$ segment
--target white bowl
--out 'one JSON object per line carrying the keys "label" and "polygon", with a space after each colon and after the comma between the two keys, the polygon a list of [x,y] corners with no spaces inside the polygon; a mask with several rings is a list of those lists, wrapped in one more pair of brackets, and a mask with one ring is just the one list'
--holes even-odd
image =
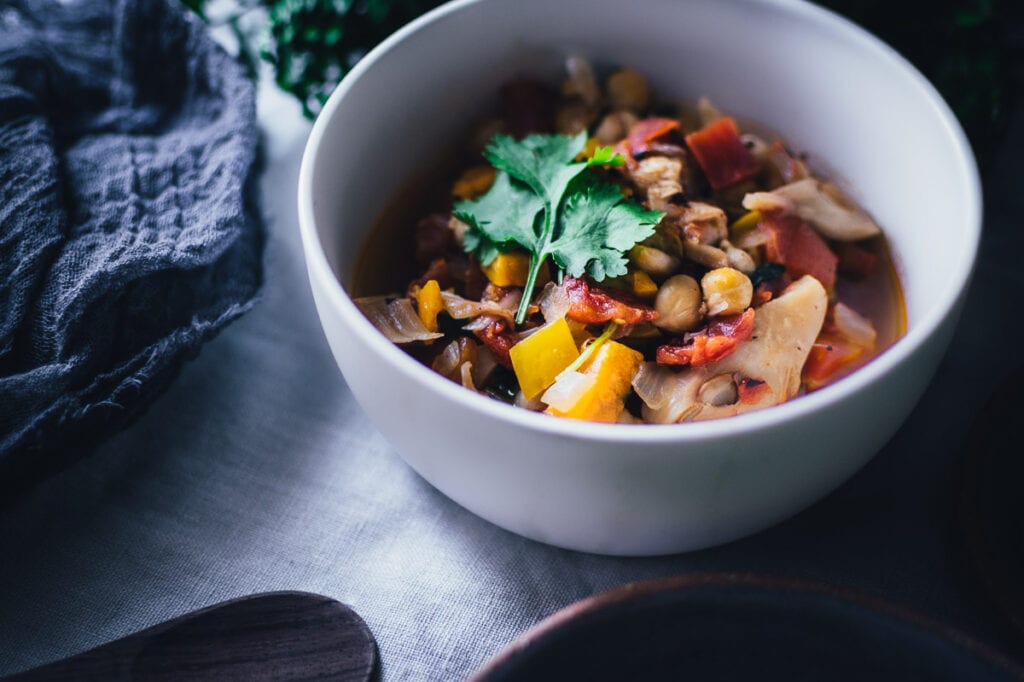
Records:
{"label": "white bowl", "polygon": [[[434,10],[393,35],[361,61],[330,97],[308,140],[299,183],[299,217],[309,276],[323,328],[346,381],[367,414],[413,468],[450,498],[500,527],[549,544],[606,554],[647,555],[698,549],[744,536],[788,517],[834,489],[867,462],[895,432],[923,392],[950,340],[964,298],[980,237],[980,186],[972,153],[953,115],[930,84],[894,51],[858,27],[814,5],[793,0],[459,0]],[[606,425],[551,418],[478,396],[440,377],[387,341],[361,314],[346,292],[366,232],[402,186],[459,143],[472,120],[495,98],[498,85],[516,75],[535,74],[555,79],[567,53],[586,54],[599,63],[635,65],[665,99],[692,100],[704,94],[725,110],[779,131],[792,146],[824,162],[885,228],[905,290],[909,333],[875,361],[832,386],[775,408],[719,421],[663,426]]]}

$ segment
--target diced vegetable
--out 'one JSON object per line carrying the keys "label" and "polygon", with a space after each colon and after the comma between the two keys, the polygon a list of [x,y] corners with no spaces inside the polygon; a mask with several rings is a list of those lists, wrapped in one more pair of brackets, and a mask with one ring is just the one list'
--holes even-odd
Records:
{"label": "diced vegetable", "polygon": [[712,187],[716,190],[727,188],[752,177],[760,171],[760,164],[740,139],[738,127],[732,117],[724,117],[685,137],[686,142]]}
{"label": "diced vegetable", "polygon": [[658,286],[645,271],[640,270],[629,273],[628,276],[633,293],[640,298],[652,298],[658,293]]}
{"label": "diced vegetable", "polygon": [[438,280],[430,279],[416,293],[417,311],[421,320],[428,331],[435,332],[439,330],[437,319],[439,312],[444,309],[444,305]]}
{"label": "diced vegetable", "polygon": [[590,374],[585,374],[575,371],[569,371],[561,373],[549,389],[545,391],[540,399],[542,404],[554,411],[570,412],[586,393],[594,388],[598,378],[596,373]]}
{"label": "diced vegetable", "polygon": [[464,200],[475,199],[488,191],[493,183],[496,176],[496,171],[494,167],[487,165],[472,166],[464,172],[453,185],[452,192],[454,196]]}
{"label": "diced vegetable", "polygon": [[529,400],[540,394],[552,384],[557,376],[577,358],[580,354],[566,320],[562,318],[542,327],[512,347],[510,353],[512,365],[524,396]]}
{"label": "diced vegetable", "polygon": [[758,229],[766,232],[765,255],[768,261],[785,264],[788,276],[797,279],[806,274],[814,277],[830,291],[834,286],[838,259],[825,242],[807,223],[797,217],[776,213],[770,213],[763,216]]}
{"label": "diced vegetable", "polygon": [[[520,252],[509,252],[505,253],[499,253],[489,265],[482,266],[483,272],[492,283],[498,286],[505,287],[515,286],[520,287],[525,286],[530,267],[530,255]],[[538,284],[543,284],[544,274],[539,274],[538,279]],[[546,267],[541,270],[546,274]]]}
{"label": "diced vegetable", "polygon": [[[618,342],[608,341],[600,347],[593,357],[581,369],[581,374],[595,376],[594,384],[579,394],[571,405],[562,405],[562,410],[549,405],[547,412],[556,416],[611,423],[616,423],[624,409],[624,400],[630,389],[633,378],[643,359],[642,354]],[[580,381],[569,376],[566,381]],[[558,381],[549,391],[558,386]]]}
{"label": "diced vegetable", "polygon": [[803,380],[809,389],[813,390],[826,384],[838,373],[859,359],[865,350],[862,346],[846,339],[837,334],[829,332],[823,332],[814,343],[803,369]]}
{"label": "diced vegetable", "polygon": [[749,211],[732,223],[730,229],[734,235],[757,227],[757,225],[761,218],[760,212],[755,210]]}

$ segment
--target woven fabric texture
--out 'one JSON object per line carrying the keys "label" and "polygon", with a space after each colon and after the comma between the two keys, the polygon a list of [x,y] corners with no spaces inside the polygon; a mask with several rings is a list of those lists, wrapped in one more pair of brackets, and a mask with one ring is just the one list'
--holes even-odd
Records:
{"label": "woven fabric texture", "polygon": [[92,445],[132,420],[167,386],[185,359],[195,355],[202,343],[250,307],[260,284],[262,236],[249,189],[256,170],[257,131],[253,87],[241,68],[206,35],[205,29],[174,0],[73,0],[0,0],[0,488],[20,487],[86,453]]}

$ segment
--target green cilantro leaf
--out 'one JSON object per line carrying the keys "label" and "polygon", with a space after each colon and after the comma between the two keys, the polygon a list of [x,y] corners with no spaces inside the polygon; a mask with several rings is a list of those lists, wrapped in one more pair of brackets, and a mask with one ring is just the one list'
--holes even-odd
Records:
{"label": "green cilantro leaf", "polygon": [[464,250],[475,254],[483,265],[489,265],[500,252],[510,250],[519,245],[532,244],[536,237],[536,223],[544,205],[542,199],[521,183],[512,180],[506,172],[499,171],[489,192],[474,201],[461,201],[456,204],[453,216],[470,226],[463,238]]}
{"label": "green cilantro leaf", "polygon": [[534,134],[518,141],[508,135],[497,135],[486,148],[485,157],[498,171],[493,186],[481,198],[457,202],[453,215],[469,226],[462,243],[467,252],[474,253],[485,266],[489,264],[502,252],[521,247],[531,254],[530,267],[516,322],[524,321],[540,267],[550,255],[561,272],[576,277],[588,274],[597,281],[626,273],[625,251],[651,234],[664,213],[646,210],[623,197],[619,189],[584,175],[586,168],[596,165],[621,165],[625,161],[610,147],[597,148],[589,159],[576,161],[586,144],[588,134],[584,131],[574,136]]}
{"label": "green cilantro leaf", "polygon": [[626,274],[627,259],[624,254],[638,242],[650,236],[664,214],[657,211],[648,211],[638,204],[627,200],[615,186],[598,182],[584,175],[573,187],[562,208],[559,236],[550,244],[549,252],[556,264],[569,276],[578,277],[587,274],[597,281]]}

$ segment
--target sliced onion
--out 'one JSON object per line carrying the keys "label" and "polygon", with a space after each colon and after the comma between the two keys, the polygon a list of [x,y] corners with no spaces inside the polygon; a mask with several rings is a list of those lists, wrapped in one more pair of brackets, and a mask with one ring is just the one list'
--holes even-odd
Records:
{"label": "sliced onion", "polygon": [[871,321],[843,303],[836,303],[834,310],[834,321],[838,332],[851,341],[868,349],[874,348],[877,338],[877,333]]}
{"label": "sliced onion", "polygon": [[703,373],[692,369],[678,372],[652,362],[644,362],[633,379],[633,388],[644,403],[643,417],[646,422],[663,424],[680,422],[691,418],[701,409],[697,401],[697,393],[703,380]]}
{"label": "sliced onion", "polygon": [[388,296],[375,296],[355,299],[356,304],[373,325],[393,343],[400,344],[437,339],[444,336],[440,333],[429,332],[419,317],[409,298],[399,298],[388,303]]}
{"label": "sliced onion", "polygon": [[666,367],[653,362],[643,362],[632,380],[632,387],[640,399],[650,408],[659,409],[665,406],[671,397],[670,389],[675,372]]}
{"label": "sliced onion", "polygon": [[541,398],[542,402],[561,412],[568,412],[577,404],[584,393],[595,385],[597,378],[597,374],[583,374],[572,370],[559,374],[552,386],[547,389]]}
{"label": "sliced onion", "polygon": [[448,378],[456,378],[460,366],[468,359],[464,356],[463,349],[460,345],[460,339],[456,339],[447,344],[440,354],[435,357],[431,365],[432,370]]}
{"label": "sliced onion", "polygon": [[544,287],[538,300],[538,304],[545,321],[549,323],[553,322],[564,317],[569,309],[569,299],[564,287],[556,285],[552,282],[548,282]]}
{"label": "sliced onion", "polygon": [[472,332],[484,330],[491,326],[499,318],[491,315],[480,315],[462,327],[463,330]]}
{"label": "sliced onion", "polygon": [[497,363],[492,352],[486,346],[481,344],[477,349],[477,360],[473,363],[472,372],[472,377],[474,382],[477,386],[481,386],[485,384],[496,367]]}
{"label": "sliced onion", "polygon": [[498,301],[473,301],[462,297],[450,292],[441,292],[444,308],[453,319],[465,319],[487,314],[501,317],[513,322],[522,294],[519,290],[513,290],[506,294]]}

